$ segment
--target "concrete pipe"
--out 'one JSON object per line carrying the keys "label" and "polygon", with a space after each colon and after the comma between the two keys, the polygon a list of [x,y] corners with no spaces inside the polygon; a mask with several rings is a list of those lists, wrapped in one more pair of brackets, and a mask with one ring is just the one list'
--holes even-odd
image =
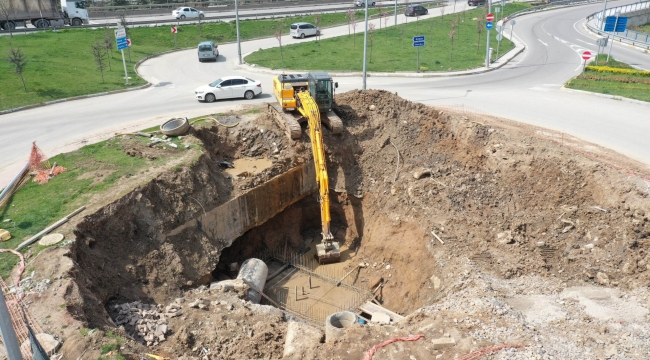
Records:
{"label": "concrete pipe", "polygon": [[344,337],[344,328],[348,328],[354,326],[357,322],[357,316],[353,313],[349,311],[343,311],[332,314],[328,316],[325,322],[325,332],[326,342],[331,342],[338,338]]}
{"label": "concrete pipe", "polygon": [[[244,261],[242,264],[237,278],[245,280],[261,291],[263,291],[268,273],[268,267],[261,259],[252,258]],[[259,304],[261,300],[261,294],[251,289],[248,294],[248,298],[252,303]]]}

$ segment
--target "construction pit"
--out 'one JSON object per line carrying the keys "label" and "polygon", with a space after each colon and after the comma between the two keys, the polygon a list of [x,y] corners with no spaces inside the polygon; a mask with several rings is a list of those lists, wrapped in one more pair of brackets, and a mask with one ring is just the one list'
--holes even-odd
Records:
{"label": "construction pit", "polygon": [[[289,140],[265,110],[230,128],[216,126],[191,129],[189,133],[203,144],[204,153],[196,162],[163,174],[86,217],[75,228],[76,241],[69,246],[46,248],[31,265],[38,277],[51,280],[41,292],[27,296],[31,311],[45,329],[64,342],[59,352],[66,359],[120,356],[139,360],[145,352],[175,359],[363,359],[366,351],[389,339],[406,338],[377,349],[372,359],[473,359],[482,354],[487,359],[646,359],[650,353],[649,285],[650,275],[650,209],[648,167],[568,136],[478,114],[438,109],[410,102],[385,91],[355,91],[337,95],[335,110],[346,126],[342,135],[324,133],[332,204],[332,235],[341,244],[342,262],[319,266],[313,252],[321,237],[320,210],[309,139]],[[236,279],[240,265],[251,257],[263,260],[269,269],[261,305],[249,302],[250,284]],[[326,317],[342,311],[354,312],[357,321],[327,338]],[[118,344],[107,356],[106,345]]]}

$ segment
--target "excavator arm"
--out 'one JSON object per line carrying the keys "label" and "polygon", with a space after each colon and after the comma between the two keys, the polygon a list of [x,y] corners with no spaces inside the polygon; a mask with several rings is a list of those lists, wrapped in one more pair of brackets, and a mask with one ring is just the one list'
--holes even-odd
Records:
{"label": "excavator arm", "polygon": [[334,242],[330,229],[330,224],[331,220],[330,213],[329,187],[326,161],[322,133],[322,125],[318,105],[308,91],[297,92],[298,102],[298,110],[308,121],[311,142],[316,172],[316,180],[319,187],[320,203],[322,226],[322,244],[316,245],[320,264],[340,261],[340,252],[338,243]]}

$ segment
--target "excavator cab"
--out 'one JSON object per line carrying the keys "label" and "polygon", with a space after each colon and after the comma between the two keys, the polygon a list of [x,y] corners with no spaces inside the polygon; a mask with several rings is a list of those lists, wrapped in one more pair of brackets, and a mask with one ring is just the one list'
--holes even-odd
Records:
{"label": "excavator cab", "polygon": [[321,112],[331,111],[333,102],[334,93],[334,89],[338,87],[338,83],[333,82],[333,81],[329,74],[325,72],[310,72],[308,75],[308,84],[309,90],[316,102]]}

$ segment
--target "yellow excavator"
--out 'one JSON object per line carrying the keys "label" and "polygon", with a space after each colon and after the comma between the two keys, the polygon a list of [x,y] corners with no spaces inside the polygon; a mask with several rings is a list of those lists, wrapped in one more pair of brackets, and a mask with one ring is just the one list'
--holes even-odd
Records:
{"label": "yellow excavator", "polygon": [[[333,82],[329,74],[322,72],[313,72],[308,74],[286,75],[280,75],[274,79],[274,93],[278,102],[277,104],[269,104],[269,109],[274,113],[274,117],[281,127],[285,128],[289,137],[296,140],[301,137],[302,130],[299,123],[307,120],[316,172],[316,180],[319,186],[320,203],[322,227],[322,242],[316,246],[318,260],[320,264],[339,262],[341,257],[339,243],[335,241],[330,229],[330,208],[328,176],[322,132],[322,123],[328,124],[333,134],[340,134],[344,128],[341,119],[331,111],[334,91],[338,84]],[[298,114],[286,112],[290,109],[298,112]]]}

